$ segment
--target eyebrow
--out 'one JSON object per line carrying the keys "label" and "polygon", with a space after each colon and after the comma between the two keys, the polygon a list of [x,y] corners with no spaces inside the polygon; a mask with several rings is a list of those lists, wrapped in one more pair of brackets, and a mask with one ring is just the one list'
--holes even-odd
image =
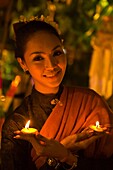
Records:
{"label": "eyebrow", "polygon": [[[44,54],[46,53],[39,51],[35,51],[37,52],[33,52],[29,55],[31,56],[33,54],[42,54],[40,53]],[[58,48],[62,46],[58,45],[56,46],[51,50],[53,51]]]}

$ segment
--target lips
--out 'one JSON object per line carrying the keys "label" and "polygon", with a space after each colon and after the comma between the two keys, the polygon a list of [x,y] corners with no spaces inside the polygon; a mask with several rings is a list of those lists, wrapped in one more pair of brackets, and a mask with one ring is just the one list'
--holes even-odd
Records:
{"label": "lips", "polygon": [[42,75],[45,77],[50,78],[51,78],[56,76],[61,70],[60,70],[56,72],[50,72]]}
{"label": "lips", "polygon": [[59,68],[55,68],[57,69],[49,70],[45,70],[44,74],[42,75],[45,77],[50,78],[55,77],[60,71],[61,73],[61,69]]}

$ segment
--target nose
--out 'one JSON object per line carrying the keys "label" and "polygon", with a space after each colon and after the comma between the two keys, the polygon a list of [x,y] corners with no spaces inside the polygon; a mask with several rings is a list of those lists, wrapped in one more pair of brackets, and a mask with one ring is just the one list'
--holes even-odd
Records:
{"label": "nose", "polygon": [[53,57],[48,57],[48,58],[45,63],[45,68],[48,69],[54,69],[56,67],[57,63],[56,59]]}

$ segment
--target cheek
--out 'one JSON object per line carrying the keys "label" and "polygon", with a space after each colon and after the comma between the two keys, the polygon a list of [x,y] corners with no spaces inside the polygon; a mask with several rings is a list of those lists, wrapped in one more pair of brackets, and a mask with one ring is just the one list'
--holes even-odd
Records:
{"label": "cheek", "polygon": [[35,63],[29,62],[31,63],[28,63],[29,70],[35,72],[35,71],[39,71],[39,72],[43,70],[44,68],[44,63]]}
{"label": "cheek", "polygon": [[67,60],[66,56],[62,56],[59,61],[59,65],[63,68],[65,69],[67,65]]}

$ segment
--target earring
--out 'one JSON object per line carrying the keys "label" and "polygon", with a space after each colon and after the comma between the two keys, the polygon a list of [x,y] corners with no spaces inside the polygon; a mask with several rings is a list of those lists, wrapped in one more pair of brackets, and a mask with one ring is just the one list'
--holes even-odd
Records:
{"label": "earring", "polygon": [[27,69],[23,68],[23,71],[26,72],[26,70]]}
{"label": "earring", "polygon": [[30,74],[28,70],[28,69],[23,68],[24,73],[26,74]]}
{"label": "earring", "polygon": [[28,70],[24,68],[23,67],[23,71],[26,73]]}

